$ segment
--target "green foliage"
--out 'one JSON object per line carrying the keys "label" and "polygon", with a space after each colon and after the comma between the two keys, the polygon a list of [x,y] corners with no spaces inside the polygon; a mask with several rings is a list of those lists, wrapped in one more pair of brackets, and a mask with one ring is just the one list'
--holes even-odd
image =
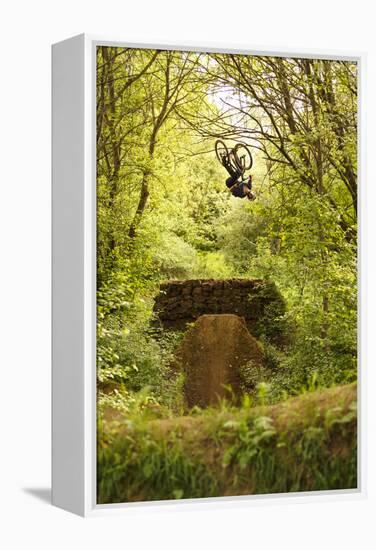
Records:
{"label": "green foliage", "polygon": [[203,414],[190,418],[184,423],[178,420],[145,421],[140,413],[135,417],[128,414],[126,423],[99,421],[98,473],[98,499],[100,503],[199,497],[303,491],[356,487],[357,480],[356,457],[356,387],[343,388],[343,393],[322,394],[320,407],[315,394],[282,404],[279,409],[268,412],[265,408],[253,408],[246,404],[240,409],[208,410]]}

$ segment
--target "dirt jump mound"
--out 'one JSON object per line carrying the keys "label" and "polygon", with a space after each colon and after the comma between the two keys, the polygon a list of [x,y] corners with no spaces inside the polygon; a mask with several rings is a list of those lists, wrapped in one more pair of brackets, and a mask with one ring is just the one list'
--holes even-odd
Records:
{"label": "dirt jump mound", "polygon": [[241,387],[240,367],[250,362],[261,369],[264,362],[263,352],[257,341],[249,332],[243,318],[233,314],[201,315],[192,328],[187,332],[183,341],[177,352],[176,359],[186,374],[184,392],[188,407],[198,406],[203,407],[217,404],[221,398],[241,395]]}

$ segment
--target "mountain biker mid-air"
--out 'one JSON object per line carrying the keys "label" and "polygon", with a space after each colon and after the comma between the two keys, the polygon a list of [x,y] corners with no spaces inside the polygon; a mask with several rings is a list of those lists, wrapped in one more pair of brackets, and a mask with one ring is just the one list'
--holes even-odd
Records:
{"label": "mountain biker mid-air", "polygon": [[252,201],[256,199],[256,195],[252,190],[252,175],[249,175],[248,179],[244,179],[244,175],[240,169],[233,166],[229,160],[227,155],[221,155],[222,164],[230,175],[226,180],[226,185],[228,189],[234,197],[241,198],[246,198]]}

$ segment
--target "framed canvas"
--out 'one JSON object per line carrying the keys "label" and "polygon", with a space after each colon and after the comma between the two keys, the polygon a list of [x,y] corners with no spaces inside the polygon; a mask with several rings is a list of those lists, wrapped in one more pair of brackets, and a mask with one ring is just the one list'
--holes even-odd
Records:
{"label": "framed canvas", "polygon": [[364,55],[337,52],[268,50],[204,44],[135,44],[81,35],[52,46],[53,313],[52,402],[52,491],[54,505],[84,516],[145,505],[192,506],[253,505],[261,498],[279,499],[358,498],[365,494],[364,388],[365,383],[363,313],[365,283],[361,268],[364,188],[362,139],[364,122]]}

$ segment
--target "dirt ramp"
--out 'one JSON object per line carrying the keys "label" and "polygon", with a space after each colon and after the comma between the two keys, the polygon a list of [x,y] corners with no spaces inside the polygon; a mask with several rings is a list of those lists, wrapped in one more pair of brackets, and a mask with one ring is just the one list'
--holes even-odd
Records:
{"label": "dirt ramp", "polygon": [[187,333],[177,353],[177,359],[186,374],[185,387],[185,395],[188,407],[192,407],[196,405],[203,407],[217,404],[218,400],[231,394],[225,386],[231,386],[234,395],[240,395],[240,367],[249,362],[262,368],[264,360],[262,351],[257,341],[249,332],[243,318],[233,314],[201,315],[194,325]]}

